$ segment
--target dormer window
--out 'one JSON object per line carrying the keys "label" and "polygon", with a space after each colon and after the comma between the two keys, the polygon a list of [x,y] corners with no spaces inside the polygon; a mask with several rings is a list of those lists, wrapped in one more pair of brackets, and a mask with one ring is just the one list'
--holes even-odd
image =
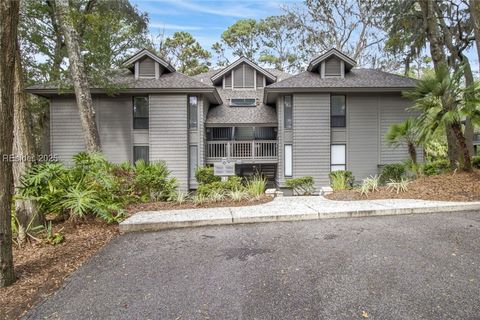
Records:
{"label": "dormer window", "polygon": [[325,77],[341,77],[343,72],[342,68],[343,66],[341,60],[335,57],[331,57],[327,59],[326,59],[324,63],[324,73]]}
{"label": "dormer window", "polygon": [[162,74],[166,73],[175,72],[175,69],[167,62],[158,56],[147,49],[143,49],[138,52],[122,64],[129,68],[134,74],[136,79],[142,78],[159,79]]}
{"label": "dormer window", "polygon": [[233,107],[255,107],[256,105],[256,99],[254,98],[236,98],[230,100],[230,106]]}
{"label": "dormer window", "polygon": [[276,76],[246,58],[242,57],[230,65],[214,74],[211,78],[212,81],[215,86],[221,86],[225,89],[240,90],[254,90],[258,88],[262,88],[277,81]]}
{"label": "dormer window", "polygon": [[336,49],[331,49],[312,60],[307,69],[307,70],[311,72],[319,73],[322,78],[344,78],[346,73],[348,73],[357,63],[352,59],[338,50]]}

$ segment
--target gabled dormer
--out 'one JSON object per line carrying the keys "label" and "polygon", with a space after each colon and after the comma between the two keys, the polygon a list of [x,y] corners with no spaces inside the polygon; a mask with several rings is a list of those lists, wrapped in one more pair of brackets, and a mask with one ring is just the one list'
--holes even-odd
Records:
{"label": "gabled dormer", "polygon": [[276,82],[276,77],[268,71],[259,66],[245,57],[242,57],[218,72],[210,78],[215,86],[220,86],[224,89],[239,90],[260,89],[272,83]]}
{"label": "gabled dormer", "polygon": [[166,61],[152,52],[146,49],[142,49],[130,58],[124,62],[124,66],[130,69],[135,76],[135,79],[144,78],[155,79],[159,79],[162,74],[166,73],[175,72],[175,68]]}
{"label": "gabled dormer", "polygon": [[334,48],[333,48],[317,57],[311,61],[307,69],[308,71],[312,72],[316,72],[320,74],[322,78],[343,78],[352,68],[356,66],[356,61],[351,58],[340,51]]}

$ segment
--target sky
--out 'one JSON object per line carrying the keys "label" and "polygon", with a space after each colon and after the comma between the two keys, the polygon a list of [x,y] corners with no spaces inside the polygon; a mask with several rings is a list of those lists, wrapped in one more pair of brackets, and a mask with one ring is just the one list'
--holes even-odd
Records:
{"label": "sky", "polygon": [[[282,7],[291,5],[295,5],[301,2],[301,0],[225,0],[221,1],[213,0],[130,0],[142,11],[148,13],[150,21],[149,27],[152,38],[161,34],[167,37],[178,31],[185,31],[191,33],[205,49],[211,51],[211,46],[220,39],[222,32],[238,20],[247,18],[260,19],[268,16],[282,14]],[[467,53],[473,68],[477,72],[479,63],[475,48],[473,46]],[[231,55],[227,51],[227,56]]]}
{"label": "sky", "polygon": [[148,13],[150,20],[150,31],[153,36],[164,33],[166,37],[177,31],[185,31],[191,33],[200,43],[205,48],[210,50],[211,46],[220,39],[221,33],[238,20],[247,18],[260,19],[265,17],[282,13],[282,6],[288,4],[293,4],[299,1],[293,0],[284,1],[266,0],[225,0],[221,1],[211,0],[131,0],[140,10]]}

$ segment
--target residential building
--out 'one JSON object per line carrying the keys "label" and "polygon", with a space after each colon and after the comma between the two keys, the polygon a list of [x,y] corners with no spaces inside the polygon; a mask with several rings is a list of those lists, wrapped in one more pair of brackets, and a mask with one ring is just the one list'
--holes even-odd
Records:
{"label": "residential building", "polygon": [[[408,109],[410,102],[402,97],[401,92],[415,87],[415,80],[378,70],[357,68],[354,60],[334,48],[312,60],[305,72],[293,75],[277,70],[264,68],[245,58],[241,58],[224,68],[191,77],[178,73],[167,61],[144,49],[125,61],[125,70],[121,70],[111,81],[119,87],[116,96],[108,96],[102,88],[91,88],[103,152],[111,162],[135,161],[141,159],[152,161],[164,160],[178,181],[182,190],[197,188],[194,174],[196,167],[213,164],[225,158],[235,162],[238,175],[249,175],[260,172],[269,178],[270,182],[280,188],[285,187],[285,181],[291,177],[312,176],[317,189],[329,185],[329,171],[344,169],[351,170],[358,181],[376,173],[382,165],[403,161],[408,158],[406,147],[391,148],[385,141],[384,137],[390,125],[403,121],[412,115]],[[68,164],[74,154],[84,149],[82,130],[73,92],[61,92],[53,83],[28,87],[29,92],[46,97],[50,100],[51,151]]]}

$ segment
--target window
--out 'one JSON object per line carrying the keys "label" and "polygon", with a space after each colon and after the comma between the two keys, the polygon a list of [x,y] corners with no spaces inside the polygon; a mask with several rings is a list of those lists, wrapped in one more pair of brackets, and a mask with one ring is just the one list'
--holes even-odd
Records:
{"label": "window", "polygon": [[133,100],[133,128],[136,129],[148,129],[149,127],[149,104],[148,97],[134,97]]}
{"label": "window", "polygon": [[292,129],[293,125],[293,113],[292,96],[285,96],[284,99],[284,128],[287,129]]}
{"label": "window", "polygon": [[331,145],[331,171],[344,170],[346,170],[346,145]]}
{"label": "window", "polygon": [[196,145],[192,145],[190,146],[189,147],[189,172],[190,178],[191,180],[195,179],[195,173],[196,169],[198,166],[198,149]]}
{"label": "window", "polygon": [[233,70],[233,87],[236,88],[254,88],[255,77],[255,73],[254,69],[250,66],[243,63],[237,67]]}
{"label": "window", "polygon": [[149,162],[149,147],[147,146],[134,146],[133,149],[133,159],[134,163],[141,159],[147,162]]}
{"label": "window", "polygon": [[244,98],[240,99],[238,98],[234,98],[236,99],[231,99],[230,104],[231,107],[255,107],[256,105],[256,99],[254,98]]}
{"label": "window", "polygon": [[346,97],[343,95],[332,95],[331,98],[331,127],[346,127]]}
{"label": "window", "polygon": [[292,145],[286,145],[288,144],[284,145],[284,176],[289,177],[291,177],[293,173],[293,160],[292,149]]}
{"label": "window", "polygon": [[198,120],[198,97],[196,96],[189,96],[188,99],[188,119],[189,117],[188,128],[191,129],[195,129],[197,128]]}

